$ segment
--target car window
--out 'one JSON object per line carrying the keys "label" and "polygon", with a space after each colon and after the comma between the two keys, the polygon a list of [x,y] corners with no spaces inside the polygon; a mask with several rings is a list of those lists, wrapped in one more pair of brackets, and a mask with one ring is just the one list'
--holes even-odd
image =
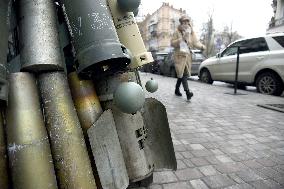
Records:
{"label": "car window", "polygon": [[205,58],[203,54],[201,53],[194,53],[194,57],[193,55],[194,59],[195,60],[204,60]]}
{"label": "car window", "polygon": [[278,45],[279,43],[284,49],[284,36],[276,36],[278,37],[273,37],[274,40],[277,41]]}
{"label": "car window", "polygon": [[165,60],[165,63],[169,64],[169,62],[170,62],[172,58],[172,54],[170,54],[166,56],[164,60]]}
{"label": "car window", "polygon": [[262,36],[261,38],[257,38],[240,41],[235,43],[230,46],[225,50],[222,53],[222,57],[226,56],[235,55],[237,54],[237,47],[240,46],[240,54],[250,53],[255,52],[265,51],[269,50],[266,42],[264,38]]}
{"label": "car window", "polygon": [[238,45],[241,47],[240,51],[240,55],[241,54],[256,52],[265,51],[269,50],[266,42],[264,38],[262,36],[261,38],[247,39],[249,40],[240,41],[242,42]]}
{"label": "car window", "polygon": [[232,45],[233,46],[231,46],[227,48],[222,52],[221,57],[231,56],[232,55],[236,55],[237,53],[237,47],[236,47]]}

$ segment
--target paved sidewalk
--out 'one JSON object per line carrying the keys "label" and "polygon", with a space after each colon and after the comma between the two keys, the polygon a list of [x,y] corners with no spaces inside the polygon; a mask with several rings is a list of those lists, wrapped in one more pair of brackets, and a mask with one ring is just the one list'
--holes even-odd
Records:
{"label": "paved sidewalk", "polygon": [[262,189],[273,188],[284,188],[284,113],[258,107],[257,104],[284,104],[284,97],[275,97],[247,91],[239,91],[242,93],[246,93],[247,95],[236,96],[225,94],[227,92],[233,92],[232,88],[221,86],[203,84],[196,81],[189,81],[189,86],[195,94],[190,103],[186,102],[185,94],[181,97],[174,96],[174,88],[176,79],[142,72],[141,77],[144,84],[152,77],[159,82],[159,90],[153,94],[148,93],[147,96],[154,97],[162,102],[166,106],[174,144],[178,165],[178,171],[167,171],[154,173],[154,183],[148,189],[185,189],[230,188],[234,189],[241,188],[245,189],[256,188]]}

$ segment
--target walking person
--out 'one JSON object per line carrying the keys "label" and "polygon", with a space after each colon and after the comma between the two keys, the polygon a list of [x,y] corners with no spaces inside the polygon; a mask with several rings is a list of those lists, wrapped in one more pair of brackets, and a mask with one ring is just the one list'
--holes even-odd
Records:
{"label": "walking person", "polygon": [[171,46],[174,47],[174,58],[175,68],[177,76],[177,81],[175,89],[175,95],[179,96],[183,96],[182,95],[179,88],[182,83],[188,101],[190,100],[193,95],[188,86],[187,78],[191,75],[192,55],[192,49],[196,48],[201,50],[205,50],[205,46],[197,39],[195,32],[194,32],[192,27],[192,23],[189,17],[185,16],[182,16],[179,20],[180,24],[177,29],[174,33],[172,38],[171,41]]}

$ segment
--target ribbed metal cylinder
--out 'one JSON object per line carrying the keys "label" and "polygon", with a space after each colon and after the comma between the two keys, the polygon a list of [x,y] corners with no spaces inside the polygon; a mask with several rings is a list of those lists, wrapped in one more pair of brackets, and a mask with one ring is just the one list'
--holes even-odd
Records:
{"label": "ribbed metal cylinder", "polygon": [[73,73],[68,74],[68,79],[71,92],[75,107],[84,133],[87,134],[87,130],[91,127],[102,113],[102,109],[92,81],[90,80],[84,80],[79,78],[77,73],[75,72],[71,72]]}
{"label": "ribbed metal cylinder", "polygon": [[18,189],[29,189],[50,188],[55,189],[57,186],[53,163],[50,148],[48,136],[44,124],[36,83],[35,79],[32,74],[22,72],[10,74],[9,79],[9,85],[10,89],[9,96],[9,102],[7,112],[7,133],[8,147],[9,163],[11,170],[13,184],[13,188]]}
{"label": "ribbed metal cylinder", "polygon": [[129,56],[126,54],[127,52],[126,48],[120,43],[110,13],[105,0],[95,0],[97,1],[89,0],[61,0],[62,6],[65,13],[65,16],[76,52],[76,56],[79,62],[78,69],[78,73],[84,75],[92,74],[93,75],[109,74],[125,68],[130,62]]}
{"label": "ribbed metal cylinder", "polygon": [[1,189],[8,189],[9,185],[8,170],[7,150],[5,137],[4,130],[4,119],[3,115],[4,109],[3,107],[0,107],[0,183]]}
{"label": "ribbed metal cylinder", "polygon": [[[116,0],[107,0],[113,19],[116,30],[120,41],[126,48],[130,50],[131,54],[133,55],[131,65],[130,63],[130,68],[136,68],[145,64],[147,64],[154,61],[151,53],[147,52],[137,24],[134,16],[133,12],[126,12],[121,10],[118,5],[118,1]],[[139,5],[139,2],[136,3]]]}
{"label": "ribbed metal cylinder", "polygon": [[25,71],[34,72],[48,71],[59,70],[63,70],[62,61],[62,57],[60,53],[60,46],[57,26],[56,19],[56,14],[54,5],[54,1],[50,0],[38,0],[34,1],[26,0],[19,1],[20,23],[20,32],[21,54],[21,62],[22,66],[21,70]]}
{"label": "ribbed metal cylinder", "polygon": [[50,137],[53,157],[55,164],[58,180],[60,188],[77,189],[81,188],[88,189],[95,189],[96,185],[87,151],[85,142],[82,131],[74,105],[72,99],[66,77],[63,72],[53,72],[51,73],[44,73],[39,75],[38,79],[44,110],[48,132]]}

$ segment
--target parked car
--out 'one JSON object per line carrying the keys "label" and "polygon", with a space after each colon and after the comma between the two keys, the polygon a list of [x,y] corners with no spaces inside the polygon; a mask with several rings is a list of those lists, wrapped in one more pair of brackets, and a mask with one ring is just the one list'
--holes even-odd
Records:
{"label": "parked car", "polygon": [[[160,62],[159,66],[160,70],[160,74],[172,77],[176,77],[176,74],[174,64],[173,52],[172,52],[168,54],[169,55],[165,57],[163,61]],[[192,50],[192,62],[191,75],[197,75],[198,73],[200,63],[206,59],[204,55],[203,56],[202,51],[198,50]]]}
{"label": "parked car", "polygon": [[256,86],[258,92],[271,95],[281,95],[284,88],[284,33],[278,33],[261,37],[249,38],[235,41],[222,51],[215,56],[217,57],[212,57],[202,62],[199,68],[199,77],[202,82],[211,84],[215,81],[222,81],[230,83],[234,83],[235,77],[236,63],[238,46],[240,47],[239,58],[238,85],[249,86]]}
{"label": "parked car", "polygon": [[153,55],[154,62],[144,65],[140,68],[140,71],[148,72],[158,74],[160,74],[160,66],[161,62],[163,62],[166,56],[167,58],[168,54],[167,52],[152,52],[152,57]]}

